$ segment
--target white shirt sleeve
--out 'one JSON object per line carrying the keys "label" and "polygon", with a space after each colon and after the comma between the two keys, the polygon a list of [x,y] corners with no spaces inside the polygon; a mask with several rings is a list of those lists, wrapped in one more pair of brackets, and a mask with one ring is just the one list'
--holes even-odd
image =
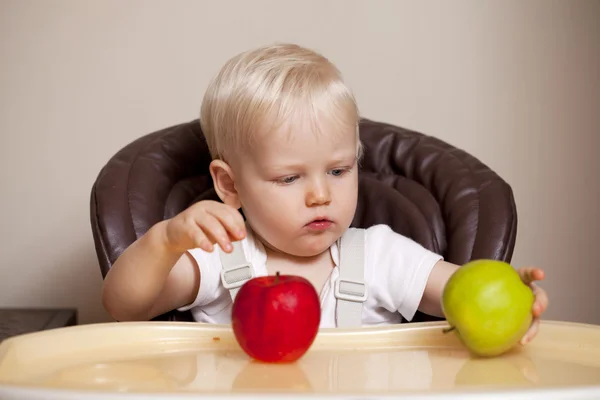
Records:
{"label": "white shirt sleeve", "polygon": [[373,289],[371,295],[375,297],[377,304],[391,312],[398,312],[407,320],[412,320],[420,304],[429,275],[434,265],[444,257],[425,248],[418,243],[393,231],[388,225],[376,225],[366,230],[366,278]]}
{"label": "white shirt sleeve", "polygon": [[221,264],[218,251],[207,252],[199,248],[188,250],[188,252],[195,260],[200,272],[200,283],[198,292],[195,299],[192,303],[177,309],[179,311],[186,311],[198,307],[202,307],[212,303],[217,299],[228,294],[225,289],[220,283],[220,278]]}

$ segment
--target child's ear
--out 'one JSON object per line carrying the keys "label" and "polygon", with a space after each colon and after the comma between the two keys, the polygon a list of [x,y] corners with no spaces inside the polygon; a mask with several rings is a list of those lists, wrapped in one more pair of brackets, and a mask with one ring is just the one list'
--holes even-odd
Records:
{"label": "child's ear", "polygon": [[213,160],[210,165],[209,169],[212,177],[215,190],[220,199],[226,204],[235,208],[235,209],[239,209],[241,206],[240,200],[235,185],[235,178],[231,167],[225,162],[221,160]]}

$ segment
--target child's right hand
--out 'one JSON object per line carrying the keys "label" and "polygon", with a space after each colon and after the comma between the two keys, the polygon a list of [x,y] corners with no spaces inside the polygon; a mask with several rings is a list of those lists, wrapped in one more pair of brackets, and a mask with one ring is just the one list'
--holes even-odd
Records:
{"label": "child's right hand", "polygon": [[232,252],[231,242],[243,239],[246,234],[246,227],[242,216],[239,211],[232,207],[216,201],[205,200],[194,204],[166,222],[166,229],[165,236],[167,245],[173,252],[182,253],[193,248],[200,248],[209,252],[213,252],[214,244],[218,243],[225,252]]}

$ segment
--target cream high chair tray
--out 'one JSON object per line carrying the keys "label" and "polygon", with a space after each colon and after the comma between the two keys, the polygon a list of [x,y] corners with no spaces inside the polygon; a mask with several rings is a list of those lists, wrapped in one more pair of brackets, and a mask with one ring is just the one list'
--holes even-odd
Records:
{"label": "cream high chair tray", "polygon": [[600,398],[600,326],[544,321],[537,337],[532,343],[496,358],[480,359],[471,357],[454,335],[441,333],[446,322],[429,322],[355,329],[323,329],[304,358],[293,364],[266,364],[254,362],[240,349],[229,326],[179,322],[113,323],[75,326],[14,337],[0,343],[0,399],[164,399],[193,397],[212,398],[280,398],[283,393],[289,398],[385,398],[396,397],[469,398],[586,398]]}

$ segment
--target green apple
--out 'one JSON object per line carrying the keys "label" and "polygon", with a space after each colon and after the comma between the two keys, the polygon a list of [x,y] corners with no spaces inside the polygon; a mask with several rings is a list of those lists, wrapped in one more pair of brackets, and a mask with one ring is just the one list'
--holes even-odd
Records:
{"label": "green apple", "polygon": [[532,310],[534,295],[530,287],[523,283],[517,272],[509,263],[493,260],[475,260],[464,265],[454,272],[447,282],[442,294],[442,305],[445,316],[451,327],[445,331],[454,331],[466,347],[473,353],[480,356],[494,356],[502,354],[515,346],[528,330],[532,320]]}

